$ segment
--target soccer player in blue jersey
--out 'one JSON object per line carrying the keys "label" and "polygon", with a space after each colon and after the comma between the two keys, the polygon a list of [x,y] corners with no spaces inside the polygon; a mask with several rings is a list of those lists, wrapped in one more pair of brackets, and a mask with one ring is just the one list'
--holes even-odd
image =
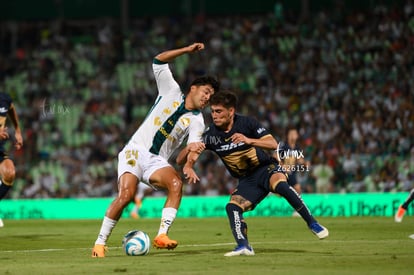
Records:
{"label": "soccer player in blue jersey", "polygon": [[[118,195],[107,209],[99,234],[92,252],[92,257],[105,257],[106,245],[107,240],[120,217],[124,208],[133,200],[136,193],[138,183],[142,181],[155,188],[165,189],[167,193],[167,198],[162,211],[161,221],[158,233],[153,241],[153,245],[158,248],[173,249],[177,246],[178,242],[169,238],[167,234],[174,220],[182,198],[182,181],[178,172],[167,162],[174,151],[187,139],[186,149],[190,151],[196,151],[200,149],[202,144],[202,134],[205,127],[203,117],[200,110],[207,106],[211,95],[218,91],[220,83],[214,78],[208,76],[197,78],[191,83],[188,93],[184,96],[167,63],[182,55],[200,51],[204,49],[204,43],[195,43],[188,46],[163,52],[154,57],[153,70],[158,90],[158,95],[146,118],[125,146],[118,156]],[[191,165],[187,165],[182,169],[189,183],[194,183],[199,180]]]}
{"label": "soccer player in blue jersey", "polygon": [[[14,146],[18,151],[23,145],[23,140],[20,127],[19,122],[18,116],[14,105],[11,98],[8,94],[4,93],[0,93],[0,200],[4,198],[9,190],[13,184],[15,177],[15,169],[14,162],[10,159],[5,151],[4,144],[7,139],[9,139],[9,134],[7,130],[6,123],[7,117],[9,117],[14,127],[15,131],[15,139]],[[2,220],[0,218],[0,228],[4,225]]]}
{"label": "soccer player in blue jersey", "polygon": [[[270,192],[278,194],[286,199],[289,203],[302,217],[311,231],[321,240],[329,236],[328,230],[316,221],[301,198],[293,188],[289,185],[285,174],[275,158],[264,150],[276,150],[278,141],[254,118],[241,115],[236,112],[237,98],[234,93],[223,91],[212,96],[210,100],[211,114],[213,122],[202,136],[205,143],[205,149],[214,151],[225,165],[231,175],[238,179],[238,186],[232,194],[229,203],[225,206],[232,232],[237,244],[234,250],[225,254],[225,256],[254,255],[253,249],[248,242],[247,231],[247,224],[243,217],[243,213],[254,209]],[[197,159],[196,152],[189,154],[182,150],[176,159],[179,164],[189,160],[193,162]]]}

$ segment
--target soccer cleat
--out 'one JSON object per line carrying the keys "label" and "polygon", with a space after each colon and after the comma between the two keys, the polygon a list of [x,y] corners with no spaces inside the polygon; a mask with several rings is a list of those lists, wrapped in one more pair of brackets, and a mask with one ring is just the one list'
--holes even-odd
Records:
{"label": "soccer cleat", "polygon": [[161,234],[154,238],[153,242],[153,246],[158,249],[166,249],[170,250],[175,248],[178,244],[178,242],[174,240],[172,240],[166,235],[168,234]]}
{"label": "soccer cleat", "polygon": [[94,258],[100,258],[105,257],[105,252],[109,250],[108,249],[107,246],[98,244],[95,244],[93,249],[92,250],[92,255],[90,255]]}
{"label": "soccer cleat", "polygon": [[228,257],[237,256],[251,256],[255,255],[253,248],[250,246],[238,246],[232,251],[224,254],[224,256]]}
{"label": "soccer cleat", "polygon": [[406,209],[405,209],[401,206],[400,205],[394,217],[395,222],[399,223],[402,222],[404,215],[406,211]]}
{"label": "soccer cleat", "polygon": [[329,236],[329,231],[324,227],[318,223],[317,222],[313,222],[309,227],[313,234],[314,233],[319,239],[323,239]]}
{"label": "soccer cleat", "polygon": [[136,219],[140,218],[139,217],[138,213],[135,212],[131,212],[130,214],[131,218]]}

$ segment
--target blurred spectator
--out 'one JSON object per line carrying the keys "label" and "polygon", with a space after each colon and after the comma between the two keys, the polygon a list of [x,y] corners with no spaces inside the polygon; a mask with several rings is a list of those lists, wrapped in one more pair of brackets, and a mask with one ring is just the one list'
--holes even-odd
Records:
{"label": "blurred spectator", "polygon": [[318,164],[314,165],[313,166],[312,171],[312,175],[315,179],[315,184],[317,194],[318,193],[324,193],[333,192],[334,188],[331,180],[334,176],[334,172],[332,168],[327,164],[326,160],[323,159],[319,161],[317,159],[316,163]]}

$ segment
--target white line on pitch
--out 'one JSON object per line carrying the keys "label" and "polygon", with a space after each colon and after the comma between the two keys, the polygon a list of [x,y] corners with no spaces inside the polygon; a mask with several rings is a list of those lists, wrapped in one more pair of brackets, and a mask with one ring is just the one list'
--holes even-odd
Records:
{"label": "white line on pitch", "polygon": [[[74,248],[62,249],[58,248],[54,249],[53,248],[49,249],[43,249],[23,250],[13,250],[1,251],[0,249],[0,253],[6,253],[19,252],[23,253],[40,252],[51,252],[68,250],[72,249],[81,250],[85,250],[92,249],[92,247],[88,248]],[[210,247],[219,246],[234,245],[234,243],[217,243],[213,244],[195,244],[181,245],[178,247]],[[122,247],[116,247],[112,246],[108,248],[111,249],[118,249]]]}
{"label": "white line on pitch", "polygon": [[[88,250],[93,248],[91,247],[87,248],[69,248],[65,249],[61,248],[39,249],[27,250],[10,250],[0,251],[0,253],[14,253],[18,252],[22,253],[43,252],[65,251],[66,250]],[[252,245],[271,244],[287,244],[296,243],[315,242],[315,240],[293,240],[289,241],[285,241],[263,242],[251,242]],[[204,247],[227,246],[231,246],[236,244],[232,242],[233,243],[224,243],[202,244],[187,244],[179,245],[179,247]],[[345,241],[341,240],[325,240],[320,243],[378,243],[378,240],[349,240]],[[382,240],[381,242],[387,241],[387,242],[391,241],[392,242],[401,241],[401,239],[392,239],[390,240]],[[118,249],[122,247],[116,246],[110,246],[109,249]],[[414,238],[414,234],[409,237],[413,236]]]}

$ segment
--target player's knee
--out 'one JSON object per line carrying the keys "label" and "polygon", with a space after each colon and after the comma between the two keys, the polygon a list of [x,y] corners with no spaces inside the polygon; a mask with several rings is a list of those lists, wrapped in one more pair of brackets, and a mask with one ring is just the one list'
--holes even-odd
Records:
{"label": "player's knee", "polygon": [[169,194],[181,195],[182,193],[182,182],[179,178],[175,177],[170,180],[169,179],[168,186],[167,184]]}
{"label": "player's knee", "polygon": [[269,181],[270,189],[273,192],[275,192],[276,189],[278,184],[280,184],[282,182],[287,182],[287,179],[285,175],[281,173],[275,173],[277,174],[273,174]]}
{"label": "player's knee", "polygon": [[126,206],[134,199],[134,194],[133,194],[130,192],[123,192],[125,193],[120,193],[117,198],[118,203],[123,206],[125,207]]}
{"label": "player's knee", "polygon": [[4,169],[2,173],[2,182],[9,186],[13,185],[13,183],[15,179],[15,169],[9,168],[8,169]]}
{"label": "player's knee", "polygon": [[228,203],[229,207],[232,207],[232,205],[239,207],[243,212],[248,211],[252,209],[252,203],[248,200],[239,195],[233,195],[231,198],[230,202]]}

